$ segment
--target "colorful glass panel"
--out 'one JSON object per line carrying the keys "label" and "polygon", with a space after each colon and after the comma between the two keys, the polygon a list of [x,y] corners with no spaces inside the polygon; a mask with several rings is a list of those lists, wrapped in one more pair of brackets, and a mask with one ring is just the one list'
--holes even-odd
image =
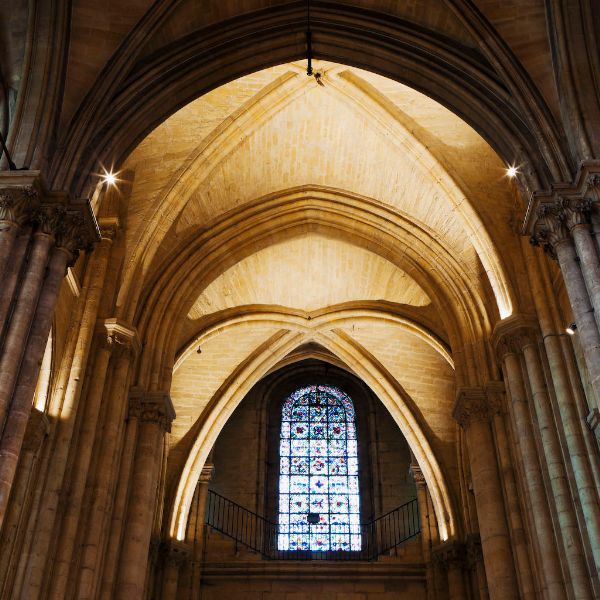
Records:
{"label": "colorful glass panel", "polygon": [[280,443],[279,518],[278,549],[288,551],[357,551],[361,549],[360,516],[357,445],[354,407],[350,398],[341,390],[332,386],[313,385],[301,388],[292,393],[283,404]]}

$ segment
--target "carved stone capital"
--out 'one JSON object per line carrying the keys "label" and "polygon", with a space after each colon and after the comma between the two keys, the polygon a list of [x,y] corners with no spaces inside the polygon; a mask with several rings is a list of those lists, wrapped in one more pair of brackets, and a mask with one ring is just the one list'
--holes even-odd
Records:
{"label": "carved stone capital", "polygon": [[586,190],[585,195],[593,202],[600,202],[600,173],[594,172],[596,173],[589,173],[586,180]]}
{"label": "carved stone capital", "polygon": [[556,259],[556,254],[555,249],[558,244],[570,239],[570,235],[569,228],[565,225],[563,209],[560,202],[553,202],[555,203],[543,204],[537,209],[537,219],[530,240],[533,245],[542,247],[552,258]]}
{"label": "carved stone capital", "polygon": [[537,320],[533,316],[516,314],[497,323],[492,334],[492,344],[499,360],[501,361],[509,354],[520,354],[524,348],[537,343],[540,335]]}
{"label": "carved stone capital", "polygon": [[[595,203],[600,202],[600,159],[585,160],[580,163],[575,177],[569,182],[561,181],[555,182],[547,189],[534,191],[530,197],[522,229],[523,235],[530,234],[533,243],[543,245],[552,253],[553,236],[565,236],[560,226],[560,221],[568,231],[570,226],[574,225],[572,219],[586,218],[587,202]],[[547,219],[558,217],[559,223],[549,223]],[[575,214],[563,213],[565,204],[568,211],[573,210]],[[554,231],[548,231],[554,228],[558,229]],[[549,249],[546,244],[550,245]]]}
{"label": "carved stone capital", "polygon": [[435,563],[440,565],[446,569],[461,568],[466,565],[467,551],[465,544],[456,540],[451,540],[432,548],[432,558]]}
{"label": "carved stone capital", "polygon": [[101,239],[114,240],[120,227],[120,223],[118,217],[102,217],[98,219],[98,223]]}
{"label": "carved stone capital", "polygon": [[160,546],[160,551],[166,564],[174,566],[178,568],[183,564],[185,564],[191,557],[192,552],[190,546],[182,542],[171,539],[163,542]]}
{"label": "carved stone capital", "polygon": [[138,388],[131,388],[129,400],[129,416],[138,418],[143,423],[155,423],[160,426],[163,430],[169,432],[172,421],[175,417],[175,412],[169,394],[161,391],[144,391]]}
{"label": "carved stone capital", "polygon": [[212,479],[214,474],[215,468],[214,464],[206,462],[202,468],[199,479],[199,483],[203,483],[208,484]]}
{"label": "carved stone capital", "polygon": [[560,214],[561,218],[570,232],[575,226],[590,225],[591,216],[592,200],[585,198],[570,198],[560,197],[558,201]]}
{"label": "carved stone capital", "polygon": [[506,410],[506,392],[504,382],[500,381],[490,381],[485,386],[485,391],[488,401],[488,405],[491,418],[492,416],[505,414]]}
{"label": "carved stone capital", "polygon": [[410,465],[410,470],[414,481],[417,486],[426,486],[426,481],[423,473],[419,465],[414,463]]}
{"label": "carved stone capital", "polygon": [[453,409],[453,417],[463,429],[467,429],[473,423],[479,421],[489,421],[490,415],[487,396],[483,388],[463,388],[458,390],[456,400]]}
{"label": "carved stone capital", "polygon": [[19,227],[23,225],[28,221],[39,204],[39,193],[35,186],[31,185],[21,187],[12,187],[0,188],[0,222],[4,222]]}
{"label": "carved stone capital", "polygon": [[128,326],[122,322],[115,318],[105,320],[100,323],[98,329],[103,347],[107,349],[115,356],[119,356],[128,355],[135,359],[139,353],[141,348],[138,335],[136,329]]}

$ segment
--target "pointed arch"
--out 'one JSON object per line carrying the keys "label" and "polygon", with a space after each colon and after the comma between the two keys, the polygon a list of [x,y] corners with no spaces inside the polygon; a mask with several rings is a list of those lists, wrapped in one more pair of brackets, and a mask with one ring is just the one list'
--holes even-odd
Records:
{"label": "pointed arch", "polygon": [[449,488],[440,465],[422,427],[411,409],[412,401],[400,385],[378,361],[356,342],[350,339],[341,331],[306,334],[282,330],[258,348],[232,374],[215,395],[203,414],[198,432],[187,458],[176,488],[170,519],[170,534],[180,540],[185,536],[190,506],[202,467],[221,430],[229,417],[253,386],[274,366],[295,348],[312,340],[320,344],[338,356],[368,385],[384,404],[402,431],[425,476],[432,499],[441,537],[445,539],[456,534],[458,523]]}

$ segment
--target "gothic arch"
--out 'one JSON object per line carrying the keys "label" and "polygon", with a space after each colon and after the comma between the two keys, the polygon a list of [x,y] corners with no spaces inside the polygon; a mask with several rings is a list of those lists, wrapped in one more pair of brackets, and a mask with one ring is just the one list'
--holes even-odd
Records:
{"label": "gothic arch", "polygon": [[209,452],[226,421],[254,384],[282,359],[294,349],[310,340],[314,340],[341,358],[355,374],[365,382],[384,404],[400,428],[423,471],[433,502],[441,538],[446,539],[457,534],[458,522],[450,491],[441,467],[438,462],[425,434],[410,407],[412,403],[410,397],[378,361],[356,342],[351,340],[342,332],[304,334],[282,330],[258,348],[224,383],[206,408],[195,439],[178,482],[173,501],[170,520],[170,534],[178,539],[184,539],[190,506],[201,471]]}
{"label": "gothic arch", "polygon": [[[141,384],[154,380],[152,384],[163,388],[173,366],[164,362],[166,357],[174,361],[177,350],[175,337],[179,316],[187,313],[193,296],[232,264],[263,246],[305,232],[310,228],[325,231],[330,235],[342,235],[357,245],[361,245],[397,264],[412,276],[443,311],[442,317],[448,333],[450,346],[454,349],[465,345],[469,339],[476,345],[481,344],[493,320],[484,297],[475,289],[469,275],[437,241],[427,236],[423,240],[423,228],[417,228],[364,198],[358,205],[352,195],[344,197],[338,194],[294,192],[259,200],[252,206],[225,218],[204,234],[196,237],[182,248],[155,280],[151,281],[139,304],[144,311],[133,319],[152,353],[144,353],[138,377]],[[457,363],[457,370],[467,380],[478,381],[482,370],[494,368],[484,350],[482,354],[465,354],[463,363]],[[357,231],[356,221],[364,223],[364,231]],[[460,290],[457,282],[463,283]]]}
{"label": "gothic arch", "polygon": [[[461,1],[450,5],[464,21],[482,49],[481,53],[461,47],[440,35],[388,15],[344,5],[323,2],[315,6],[314,36],[316,57],[366,69],[405,83],[437,100],[472,125],[507,162],[527,162],[531,168],[523,177],[523,183],[531,187],[548,185],[549,180],[567,178],[572,169],[569,157],[560,152],[563,135],[537,91],[510,52],[473,6]],[[148,132],[179,108],[213,88],[248,73],[270,66],[304,58],[305,6],[297,4],[270,7],[268,11],[258,11],[219,24],[177,43],[136,64],[146,35],[155,31],[168,12],[166,3],[157,3],[121,47],[89,93],[62,141],[48,174],[52,188],[68,189],[76,195],[88,194],[97,163],[120,165],[131,150]]]}

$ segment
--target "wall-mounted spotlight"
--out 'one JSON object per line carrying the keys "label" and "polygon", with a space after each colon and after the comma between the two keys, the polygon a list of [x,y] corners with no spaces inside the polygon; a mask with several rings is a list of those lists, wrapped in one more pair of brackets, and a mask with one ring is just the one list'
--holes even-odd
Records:
{"label": "wall-mounted spotlight", "polygon": [[506,175],[510,178],[512,179],[513,178],[518,174],[518,170],[516,166],[512,165],[513,166],[509,166],[506,170]]}
{"label": "wall-mounted spotlight", "polygon": [[577,326],[576,322],[571,323],[566,329],[567,334],[572,335],[574,335],[576,330],[577,330]]}

